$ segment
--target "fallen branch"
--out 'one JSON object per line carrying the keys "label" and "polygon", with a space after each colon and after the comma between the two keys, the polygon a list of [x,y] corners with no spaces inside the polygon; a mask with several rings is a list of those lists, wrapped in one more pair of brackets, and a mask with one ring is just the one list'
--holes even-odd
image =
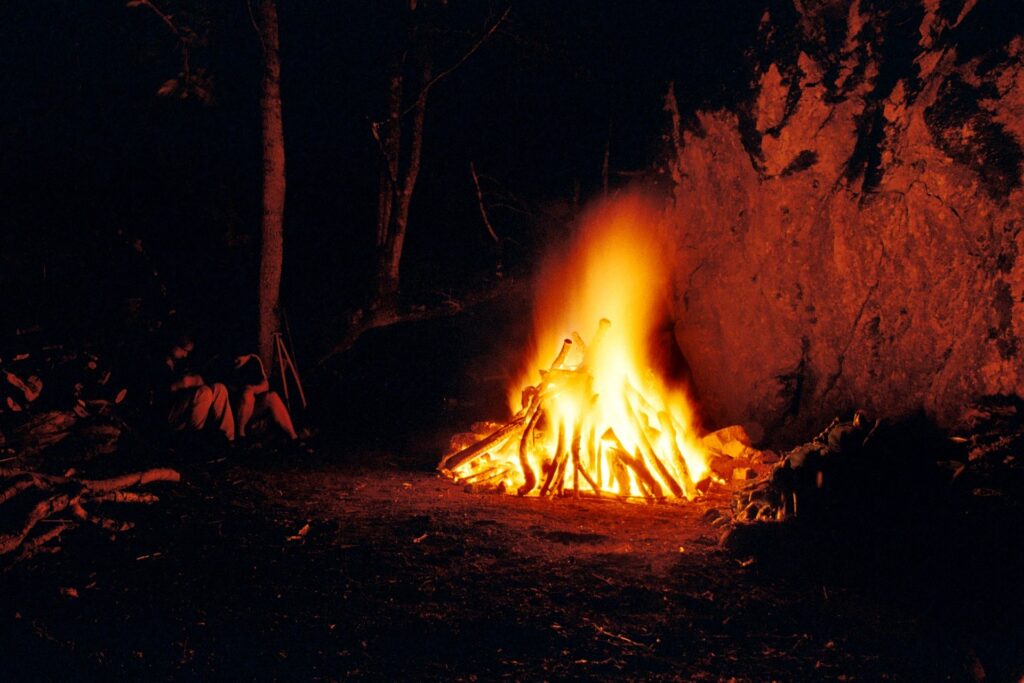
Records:
{"label": "fallen branch", "polygon": [[418,322],[455,315],[480,304],[514,292],[526,286],[526,282],[520,283],[507,279],[502,281],[492,288],[482,292],[467,296],[460,300],[448,300],[444,306],[401,311],[391,308],[383,308],[372,310],[365,314],[361,312],[354,317],[347,330],[339,341],[318,359],[317,365],[321,366],[334,357],[351,349],[362,335],[372,330],[399,324]]}
{"label": "fallen branch", "polygon": [[31,557],[41,552],[56,552],[60,548],[49,547],[45,546],[48,542],[57,538],[65,531],[75,526],[69,522],[61,522],[48,529],[44,532],[25,541],[21,546],[21,552],[14,561],[15,564]]}
{"label": "fallen branch", "polygon": [[[491,36],[508,17],[512,8],[511,3],[499,17],[462,56],[462,57],[451,66],[445,69],[440,72],[426,83],[417,95],[416,100],[424,99],[429,92],[435,85],[448,76],[468,60],[471,56],[477,52],[480,48]],[[404,110],[401,115],[404,116],[414,110],[414,105]]]}
{"label": "fallen branch", "polygon": [[4,503],[23,491],[34,486],[36,482],[31,477],[27,477],[15,482],[1,492],[0,493],[0,504]]}
{"label": "fallen branch", "polygon": [[500,244],[500,240],[495,231],[489,219],[484,201],[483,195],[478,176],[476,172],[474,163],[470,161],[470,169],[476,191],[480,212],[485,226],[488,232],[496,244]]}
{"label": "fallen branch", "polygon": [[128,491],[115,491],[94,496],[90,496],[90,502],[104,502],[127,503],[152,504],[160,501],[159,497],[154,494],[148,493],[139,493]]}
{"label": "fallen branch", "polygon": [[128,530],[135,526],[129,522],[122,522],[106,517],[89,513],[80,503],[76,502],[70,508],[73,515],[79,519],[100,527],[108,531],[115,532],[120,532]]}
{"label": "fallen branch", "polygon": [[34,506],[27,516],[19,531],[11,534],[0,535],[0,555],[11,552],[19,547],[38,523],[54,514],[61,512],[77,502],[79,494],[62,493],[40,501]]}
{"label": "fallen branch", "polygon": [[[149,504],[160,500],[154,494],[123,490],[156,482],[179,482],[182,476],[175,470],[167,468],[157,468],[106,479],[84,480],[17,469],[0,468],[0,477],[10,480],[0,494],[0,505],[6,503],[22,492],[32,488],[38,489],[45,498],[37,502],[27,514],[17,531],[0,535],[0,555],[7,555],[21,548],[14,564],[45,550],[45,544],[76,524],[73,520],[53,518],[66,510],[78,521],[90,523],[110,532],[120,532],[133,528],[133,523],[91,513],[85,506],[103,502]],[[44,522],[56,525],[40,534],[32,535],[37,526]]]}
{"label": "fallen branch", "polygon": [[140,472],[124,475],[104,480],[83,480],[81,483],[92,492],[102,492],[113,491],[137,485],[143,485],[157,481],[180,482],[181,474],[175,470],[167,468],[158,468]]}

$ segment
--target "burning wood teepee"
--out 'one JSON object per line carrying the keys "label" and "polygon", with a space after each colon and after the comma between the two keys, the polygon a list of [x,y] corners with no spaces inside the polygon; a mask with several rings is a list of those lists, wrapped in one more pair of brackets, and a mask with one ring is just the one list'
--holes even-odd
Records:
{"label": "burning wood teepee", "polygon": [[[523,375],[509,386],[513,416],[508,422],[476,424],[472,433],[455,436],[451,453],[440,462],[438,469],[460,482],[521,495],[591,495],[653,500],[694,498],[708,474],[707,455],[693,428],[691,404],[684,392],[650,369],[658,366],[653,340],[664,325],[670,268],[666,260],[659,207],[640,195],[628,194],[606,201],[587,213],[570,248],[554,250],[539,278],[534,309],[534,337],[536,352],[523,359]],[[565,339],[566,332],[590,328],[599,323],[588,343],[575,332]]]}
{"label": "burning wood teepee", "polygon": [[565,340],[549,368],[541,372],[541,381],[522,390],[521,407],[511,420],[482,435],[461,435],[452,441],[458,448],[440,461],[439,469],[456,480],[521,495],[590,495],[657,500],[669,497],[692,499],[707,469],[700,451],[687,426],[686,415],[649,381],[638,388],[628,375],[619,373],[624,363],[609,352],[615,348],[610,321],[602,319],[589,346],[577,333]]}

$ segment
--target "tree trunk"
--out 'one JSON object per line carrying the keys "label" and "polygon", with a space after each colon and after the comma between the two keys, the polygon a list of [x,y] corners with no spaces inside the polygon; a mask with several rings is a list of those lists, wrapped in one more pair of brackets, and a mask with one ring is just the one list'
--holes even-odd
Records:
{"label": "tree trunk", "polygon": [[279,330],[279,297],[283,258],[283,223],[286,184],[285,171],[285,156],[281,99],[278,19],[275,0],[259,0],[260,35],[264,52],[264,72],[261,84],[260,103],[262,122],[263,200],[258,300],[258,351],[265,365],[273,361],[273,334]]}
{"label": "tree trunk", "polygon": [[[387,136],[382,144],[390,182],[384,183],[386,174],[382,173],[380,208],[378,219],[378,244],[380,248],[374,306],[378,309],[392,309],[396,306],[400,282],[400,265],[408,222],[410,204],[420,168],[427,95],[427,89],[421,91],[412,110],[412,120],[409,132],[408,151],[403,172],[399,178],[401,153],[401,100],[402,78],[399,71],[392,78],[390,94]],[[430,82],[431,70],[429,64],[423,68],[423,83]],[[380,224],[387,224],[381,244]]]}
{"label": "tree trunk", "polygon": [[382,154],[380,174],[377,239],[376,244],[378,249],[383,249],[388,241],[394,197],[398,182],[400,149],[401,143],[401,104],[403,89],[402,62],[397,58],[392,65],[392,73],[389,84],[388,103],[388,116],[385,126],[384,136],[380,140]]}

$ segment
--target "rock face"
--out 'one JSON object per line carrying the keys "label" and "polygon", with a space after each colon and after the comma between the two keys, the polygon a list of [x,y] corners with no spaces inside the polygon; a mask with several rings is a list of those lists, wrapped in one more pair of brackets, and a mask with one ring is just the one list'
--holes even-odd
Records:
{"label": "rock face", "polygon": [[[925,0],[923,4],[793,0],[794,8],[778,2],[763,16],[751,94],[735,111],[700,112],[688,125],[675,116],[671,172],[675,185],[670,215],[677,244],[674,308],[676,338],[692,370],[694,387],[710,425],[757,422],[778,440],[804,436],[836,415],[861,406],[884,416],[902,415],[923,409],[943,425],[952,425],[972,398],[1024,392],[1024,191],[1021,186],[1024,139],[1024,52],[1022,11],[997,0]],[[670,90],[667,110],[676,111]]]}

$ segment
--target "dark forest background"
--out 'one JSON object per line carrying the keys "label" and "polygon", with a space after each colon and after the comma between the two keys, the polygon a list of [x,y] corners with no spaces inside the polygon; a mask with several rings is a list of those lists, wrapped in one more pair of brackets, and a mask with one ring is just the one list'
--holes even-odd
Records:
{"label": "dark forest background", "polygon": [[[210,77],[209,99],[157,96],[157,90],[182,67],[174,38],[154,14],[121,2],[15,1],[0,6],[4,69],[0,70],[0,235],[0,321],[4,334],[40,324],[51,339],[70,336],[100,344],[125,336],[124,326],[169,319],[203,330],[215,346],[251,347],[255,317],[260,203],[259,39],[246,1],[176,3],[161,7],[202,35],[190,59]],[[668,119],[661,107],[670,80],[686,110],[731,102],[748,82],[747,52],[765,7],[757,2],[576,2],[517,1],[493,38],[432,91],[425,122],[423,166],[414,196],[403,264],[403,299],[427,306],[496,280],[528,272],[539,250],[570,227],[575,208],[602,191],[605,152],[612,188],[640,176],[656,182]],[[287,174],[283,304],[301,351],[316,354],[341,334],[350,313],[364,302],[372,275],[378,156],[369,123],[384,116],[388,62],[408,37],[407,2],[283,1],[279,3]],[[426,40],[438,69],[454,63],[509,4],[450,0],[427,8],[418,40]],[[501,254],[481,218],[469,163],[476,165],[491,221],[502,242]]]}

